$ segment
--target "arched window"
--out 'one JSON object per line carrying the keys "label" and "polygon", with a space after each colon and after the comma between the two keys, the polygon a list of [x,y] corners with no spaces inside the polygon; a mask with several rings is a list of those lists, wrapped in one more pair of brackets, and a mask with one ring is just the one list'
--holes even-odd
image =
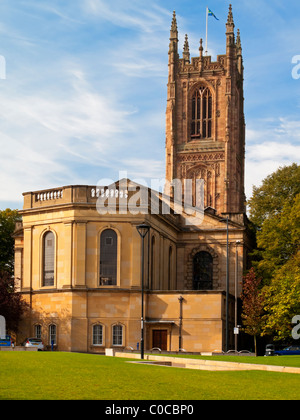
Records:
{"label": "arched window", "polygon": [[43,286],[54,286],[54,277],[55,257],[55,238],[53,232],[49,231],[44,235],[43,240]]}
{"label": "arched window", "polygon": [[193,263],[193,286],[194,290],[212,290],[213,286],[213,259],[210,253],[203,251],[198,253],[194,256]]}
{"label": "arched window", "polygon": [[211,138],[212,134],[212,96],[210,90],[204,86],[200,86],[194,93],[192,99],[192,107],[191,130],[191,139],[198,138],[204,139],[207,138]]}
{"label": "arched window", "polygon": [[103,345],[103,326],[98,324],[93,326],[93,345]]}
{"label": "arched window", "polygon": [[115,346],[122,346],[123,344],[123,326],[121,325],[114,325],[112,328],[112,345]]}
{"label": "arched window", "polygon": [[111,229],[107,229],[102,232],[100,240],[100,285],[117,285],[117,235],[115,231]]}

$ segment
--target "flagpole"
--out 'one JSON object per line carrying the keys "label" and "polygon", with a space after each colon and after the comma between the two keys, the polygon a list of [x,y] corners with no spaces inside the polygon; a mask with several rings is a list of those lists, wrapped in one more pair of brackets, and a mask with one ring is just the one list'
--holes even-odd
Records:
{"label": "flagpole", "polygon": [[205,51],[205,55],[209,54],[208,53],[207,49],[208,37],[208,7],[206,7],[206,42]]}

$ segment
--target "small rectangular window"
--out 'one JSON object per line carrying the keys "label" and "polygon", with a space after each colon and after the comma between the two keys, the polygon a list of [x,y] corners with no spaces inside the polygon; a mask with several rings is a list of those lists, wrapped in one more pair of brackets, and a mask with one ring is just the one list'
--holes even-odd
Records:
{"label": "small rectangular window", "polygon": [[35,337],[41,339],[41,325],[35,325]]}
{"label": "small rectangular window", "polygon": [[102,345],[103,343],[103,329],[102,325],[95,325],[93,328],[93,345]]}
{"label": "small rectangular window", "polygon": [[51,344],[56,345],[57,343],[57,338],[56,329],[56,325],[52,324],[51,326],[50,324],[49,331],[49,339],[50,343],[48,344],[53,345]]}
{"label": "small rectangular window", "polygon": [[123,327],[120,325],[117,325],[113,326],[113,345],[116,346],[122,346],[123,344]]}

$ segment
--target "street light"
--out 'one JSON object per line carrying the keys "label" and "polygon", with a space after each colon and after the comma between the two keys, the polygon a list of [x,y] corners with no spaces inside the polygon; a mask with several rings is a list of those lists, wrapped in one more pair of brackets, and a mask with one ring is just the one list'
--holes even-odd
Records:
{"label": "street light", "polygon": [[141,224],[137,226],[136,227],[136,228],[138,232],[142,239],[142,256],[141,267],[142,271],[141,282],[141,359],[144,359],[144,239],[146,236],[150,228],[150,226],[146,224]]}
{"label": "street light", "polygon": [[235,266],[235,352],[237,352],[237,348],[238,336],[239,329],[237,323],[237,314],[238,310],[237,306],[238,286],[238,247],[241,243],[241,241],[240,240],[236,240],[236,247]]}
{"label": "street light", "polygon": [[226,251],[227,249],[226,258],[226,327],[225,331],[226,336],[225,341],[225,349],[226,353],[228,350],[229,344],[228,346],[229,338],[229,242],[228,221],[228,215],[226,218],[219,220],[222,222],[226,222],[227,237],[226,244]]}

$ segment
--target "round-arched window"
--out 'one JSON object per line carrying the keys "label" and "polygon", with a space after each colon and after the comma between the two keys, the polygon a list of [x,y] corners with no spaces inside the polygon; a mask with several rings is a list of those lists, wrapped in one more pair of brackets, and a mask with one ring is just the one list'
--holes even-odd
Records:
{"label": "round-arched window", "polygon": [[100,244],[100,285],[117,285],[117,235],[115,231],[111,229],[106,229],[101,233]]}
{"label": "round-arched window", "polygon": [[193,290],[212,290],[213,286],[213,258],[210,253],[205,251],[201,251],[196,254],[193,259]]}
{"label": "round-arched window", "polygon": [[55,239],[54,235],[52,231],[49,231],[44,235],[43,240],[43,286],[54,286],[54,279],[55,259]]}

